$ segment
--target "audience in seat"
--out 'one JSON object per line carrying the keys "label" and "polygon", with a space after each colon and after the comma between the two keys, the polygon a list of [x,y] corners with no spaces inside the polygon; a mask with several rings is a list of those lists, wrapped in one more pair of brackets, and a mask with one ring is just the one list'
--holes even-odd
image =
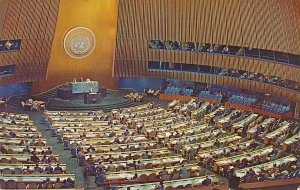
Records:
{"label": "audience in seat", "polygon": [[191,96],[193,93],[193,89],[180,88],[174,87],[167,87],[164,91],[164,93],[169,94],[179,95],[186,96]]}
{"label": "audience in seat", "polygon": [[259,73],[253,72],[249,72],[240,70],[228,69],[220,69],[220,72],[219,70],[218,75],[223,76],[227,76],[234,77],[242,79],[257,81],[267,83],[274,85],[280,86],[286,88],[297,91],[300,91],[300,85],[299,83],[294,81],[288,80],[278,77],[274,76],[270,76]]}
{"label": "audience in seat", "polygon": [[144,90],[144,94],[148,97],[158,97],[160,93],[160,90],[156,90],[149,88],[145,88]]}
{"label": "audience in seat", "polygon": [[26,110],[34,111],[43,110],[45,109],[45,103],[44,101],[29,99],[26,102],[22,101],[21,104],[22,108]]}
{"label": "audience in seat", "polygon": [[139,93],[130,93],[124,97],[127,99],[129,99],[134,102],[141,102],[143,100],[143,96],[138,94]]}
{"label": "audience in seat", "polygon": [[[41,134],[37,132],[37,128],[34,123],[30,120],[28,115],[24,114],[20,114],[1,112],[0,115],[0,124],[1,122],[0,133],[2,136],[0,139],[0,163],[1,181],[0,183],[1,189],[34,189],[38,188],[43,189],[63,188],[67,182],[73,185],[66,186],[65,188],[74,188],[75,178],[75,174],[68,174],[66,171],[66,164],[60,164],[58,155],[53,155],[52,147],[48,145],[46,139],[41,138]],[[62,182],[63,179],[66,182]]]}
{"label": "audience in seat", "polygon": [[222,92],[215,92],[211,93],[210,91],[201,91],[199,94],[199,98],[210,99],[215,100],[219,102],[221,102],[222,98],[223,97]]}
{"label": "audience in seat", "polygon": [[[99,121],[93,121],[89,114],[70,113],[66,112],[58,114],[54,111],[48,111],[44,112],[46,120],[50,122],[50,128],[64,140],[72,153],[72,157],[77,158],[79,166],[84,167],[86,176],[95,176],[95,183],[102,187],[111,186],[117,186],[121,189],[131,188],[136,189],[200,187],[213,186],[221,183],[220,175],[232,181],[230,183],[233,188],[240,181],[244,183],[260,181],[267,181],[291,178],[299,175],[296,157],[293,153],[299,132],[299,123],[291,120],[280,120],[248,111],[225,107],[220,103],[209,103],[204,101],[192,100],[186,103],[175,101],[170,102],[167,110],[152,102],[147,104],[126,108],[113,110],[109,113],[98,112]],[[224,96],[219,91],[216,96]],[[283,145],[288,147],[285,151]],[[65,119],[61,120],[61,114]]]}
{"label": "audience in seat", "polygon": [[247,106],[252,106],[254,102],[255,104],[256,100],[255,96],[249,96],[245,95],[247,96],[237,95],[232,95],[228,100],[229,103],[239,104]]}

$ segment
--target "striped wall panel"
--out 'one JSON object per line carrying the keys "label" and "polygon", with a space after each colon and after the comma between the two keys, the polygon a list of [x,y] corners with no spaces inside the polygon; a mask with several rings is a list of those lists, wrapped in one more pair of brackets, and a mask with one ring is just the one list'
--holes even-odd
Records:
{"label": "striped wall panel", "polygon": [[3,23],[2,32],[0,29],[0,39],[22,39],[21,50],[16,52],[0,53],[0,65],[16,64],[15,73],[11,76],[0,77],[0,85],[19,82],[28,82],[42,80],[46,78],[48,63],[50,55],[52,42],[54,36],[56,23],[60,0],[16,0],[9,0],[4,22]]}
{"label": "striped wall panel", "polygon": [[1,34],[3,24],[4,22],[6,12],[8,5],[9,0],[0,0],[0,32]]}
{"label": "striped wall panel", "polygon": [[121,0],[119,4],[118,26],[117,33],[117,42],[115,56],[114,76],[121,77],[130,75],[132,76],[144,74],[153,78],[152,74],[147,73],[147,66],[146,62],[149,60],[156,60],[172,62],[219,66],[225,68],[229,68],[260,72],[266,74],[278,76],[283,78],[300,82],[300,68],[271,62],[238,57],[230,57],[222,55],[216,55],[188,52],[165,51],[159,50],[150,51],[148,48],[148,41],[154,39],[167,40],[188,41],[249,47],[272,50],[290,53],[300,54],[300,2],[296,0],[253,0],[249,1],[241,0],[145,0]]}
{"label": "striped wall panel", "polygon": [[279,51],[300,54],[299,44],[300,40],[298,35],[294,35],[299,31],[299,11],[300,9],[298,0],[252,0],[251,2],[240,0],[230,0],[226,1],[220,0],[146,0],[142,1],[136,0],[124,0],[120,1],[119,12],[118,37],[125,37],[129,39],[172,39],[180,41],[191,41],[207,43],[236,45],[237,46],[248,46],[261,49],[266,49]]}

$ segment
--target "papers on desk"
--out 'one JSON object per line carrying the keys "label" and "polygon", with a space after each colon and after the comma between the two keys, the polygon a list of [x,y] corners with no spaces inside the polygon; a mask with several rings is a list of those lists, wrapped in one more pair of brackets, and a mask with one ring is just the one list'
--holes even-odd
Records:
{"label": "papers on desk", "polygon": [[218,165],[227,165],[233,162],[231,159],[225,159],[227,160],[219,161],[218,160]]}
{"label": "papers on desk", "polygon": [[168,104],[168,108],[172,108],[173,107],[181,101],[178,100],[174,100]]}
{"label": "papers on desk", "polygon": [[300,132],[297,132],[299,133],[295,135],[288,139],[284,141],[284,145],[285,144],[289,145],[294,143],[297,142],[300,138]]}
{"label": "papers on desk", "polygon": [[186,111],[186,110],[189,106],[196,107],[197,104],[195,99],[190,100],[188,103],[187,103],[182,106],[182,108],[180,108],[180,111]]}
{"label": "papers on desk", "polygon": [[208,118],[214,117],[217,113],[218,112],[225,109],[222,105],[221,107],[220,107],[214,111],[204,116],[205,117],[210,117]]}
{"label": "papers on desk", "polygon": [[234,156],[232,157],[222,158],[216,161],[216,165],[217,164],[220,166],[222,166],[230,164],[238,160],[246,159],[250,161],[251,160],[256,156],[260,156],[267,155],[272,152],[273,148],[272,146],[268,146],[268,147],[261,149],[256,150],[252,152],[251,153],[247,152],[243,154]]}
{"label": "papers on desk", "polygon": [[225,117],[218,120],[218,121],[219,124],[223,124],[227,122],[229,122],[231,116],[235,115],[234,114],[239,112],[239,110],[234,110],[234,111]]}
{"label": "papers on desk", "polygon": [[290,127],[290,123],[286,121],[285,121],[281,123],[280,124],[279,128],[272,132],[267,134],[266,137],[272,139],[276,136],[281,134],[281,133],[285,131]]}
{"label": "papers on desk", "polygon": [[197,116],[195,115],[202,113],[200,112],[204,112],[207,108],[209,104],[209,102],[207,102],[203,103],[200,107],[200,108],[197,109],[193,111],[192,110],[192,115]]}
{"label": "papers on desk", "polygon": [[244,119],[238,122],[233,124],[233,128],[237,128],[245,126],[244,125],[249,123],[256,119],[258,116],[258,114],[251,114],[251,115]]}
{"label": "papers on desk", "polygon": [[[164,186],[166,187],[170,187],[177,188],[177,187],[182,185],[185,186],[189,184],[196,185],[198,185],[202,183],[205,178],[205,176],[203,176],[199,177],[189,178],[176,180],[164,181]],[[153,183],[137,184],[136,184],[124,186],[120,186],[119,189],[121,190],[125,190],[129,187],[133,190],[144,190],[155,189],[159,183],[157,182]],[[216,178],[214,175],[209,176],[209,178],[213,180]]]}
{"label": "papers on desk", "polygon": [[236,172],[236,176],[241,178],[245,176],[247,172],[245,171],[239,171],[241,172]]}
{"label": "papers on desk", "polygon": [[292,155],[290,155],[285,157],[269,162],[254,166],[238,170],[239,171],[236,171],[237,174],[243,177],[250,168],[254,169],[253,170],[256,174],[260,173],[262,169],[267,170],[268,170],[274,167],[273,166],[275,163],[277,166],[278,167],[284,164],[295,161],[298,159]]}

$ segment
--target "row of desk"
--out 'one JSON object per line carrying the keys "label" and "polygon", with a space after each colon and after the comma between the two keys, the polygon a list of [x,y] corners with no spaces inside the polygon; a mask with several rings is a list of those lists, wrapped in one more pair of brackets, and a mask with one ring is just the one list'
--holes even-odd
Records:
{"label": "row of desk", "polygon": [[[29,150],[34,151],[39,160],[38,166],[43,170],[50,165],[54,169],[59,162],[59,155],[51,155],[52,148],[48,144],[46,139],[41,138],[41,134],[37,129],[33,121],[30,120],[29,115],[25,114],[20,114],[0,112],[0,124],[1,122],[0,131],[0,143],[2,148],[7,151],[7,153],[3,152],[0,155],[0,171],[5,173],[0,173],[1,184],[1,188],[5,187],[5,182],[10,181],[14,181],[18,183],[16,184],[22,183],[26,185],[32,183],[38,184],[43,182],[44,180],[49,179],[54,183],[59,177],[61,181],[66,180],[69,178],[75,181],[75,175],[66,173],[66,164],[60,164],[63,173],[61,174],[49,173],[35,174],[35,170],[36,164],[31,161],[32,154],[22,152],[27,145]],[[9,137],[6,135],[12,130],[16,134],[15,137]],[[51,163],[45,162],[49,157],[53,158]],[[27,170],[28,173],[23,174],[23,170]],[[47,154],[46,153],[47,151],[51,151]]]}
{"label": "row of desk", "polygon": [[[204,102],[200,108],[194,107],[196,102],[192,100],[187,104],[181,104],[177,101],[170,102],[169,108],[179,106],[178,109],[179,114],[184,114],[187,107],[193,107],[195,119],[198,115],[204,114],[201,118],[203,123],[198,123],[192,124],[189,119],[181,115],[176,116],[160,108],[151,110],[149,104],[118,110],[113,110],[111,115],[115,117],[117,123],[125,118],[125,122],[127,122],[130,132],[145,126],[145,135],[137,135],[129,137],[135,140],[126,142],[123,144],[108,145],[114,142],[115,138],[107,139],[92,139],[97,137],[96,134],[104,134],[101,132],[87,136],[86,143],[101,147],[102,146],[112,148],[112,146],[116,147],[121,152],[111,153],[105,151],[101,153],[91,153],[92,157],[109,160],[109,158],[113,158],[116,167],[124,167],[117,172],[109,172],[107,174],[111,180],[119,180],[130,179],[135,171],[138,173],[138,177],[155,173],[156,177],[163,166],[167,165],[170,168],[176,168],[173,164],[180,163],[187,160],[185,158],[191,150],[200,148],[200,152],[198,152],[198,159],[203,159],[203,155],[217,155],[222,151],[234,148],[239,144],[239,147],[244,153],[240,155],[220,159],[216,156],[214,165],[216,170],[225,167],[233,165],[235,161],[242,159],[250,160],[256,157],[263,156],[269,156],[273,150],[272,146],[258,149],[252,152],[246,152],[250,145],[255,140],[250,140],[242,143],[243,138],[235,133],[240,128],[250,124],[257,128],[256,121],[261,124],[268,125],[273,122],[273,118],[262,119],[258,114],[246,112],[240,115],[235,123],[231,122],[230,118],[234,115],[238,114],[242,111],[231,109],[233,110],[221,115],[215,123],[220,129],[214,129],[206,123],[211,119],[215,117],[227,108],[220,105],[214,105],[212,111],[206,114],[207,108],[210,104]],[[135,148],[147,142],[151,138],[155,139],[157,144],[164,143],[169,149],[175,146],[182,140],[187,140],[188,144],[183,145],[182,150],[183,157],[177,156],[171,156],[171,152],[166,148],[155,149],[135,150],[124,151],[118,147],[127,147],[127,144],[135,144]],[[218,142],[226,146],[214,147],[217,138],[210,139],[209,134],[211,129],[214,134],[223,133],[223,126],[228,124],[232,125],[232,134],[224,134],[219,137]],[[123,171],[134,160],[139,161],[152,166],[146,170],[141,170]],[[116,136],[123,141],[122,132],[126,129],[119,126],[114,129],[115,125],[111,128],[106,128],[106,124],[100,126],[108,130],[116,130]],[[82,134],[80,129],[75,139],[72,139],[72,133],[66,133],[71,142],[79,142],[83,139],[77,138]],[[144,184],[130,185],[133,188],[146,188],[153,187],[151,183]],[[149,159],[143,156],[145,152],[154,153],[153,158]],[[189,142],[199,138],[203,139],[208,138],[208,141],[201,141],[193,143]],[[171,137],[176,132],[182,134],[187,134],[178,138]],[[90,121],[86,119],[84,115],[81,120],[86,123],[80,127],[88,125]],[[70,117],[67,121],[72,125],[75,122],[80,122]],[[190,184],[192,180],[201,176],[188,179],[180,179],[181,183],[186,180]],[[56,121],[52,120],[55,125],[57,122],[56,128],[61,128],[59,120]],[[129,155],[132,157],[137,156],[132,160],[123,160]],[[152,170],[154,165],[159,166],[154,170]],[[210,129],[206,132],[203,132],[204,129]],[[154,136],[150,135],[155,131]],[[89,154],[84,156],[88,158]]]}
{"label": "row of desk", "polygon": [[[83,147],[88,149],[88,145],[93,145],[95,149],[98,147],[104,151],[100,153],[93,152],[85,154],[85,159],[90,158],[90,154],[95,162],[100,161],[114,159],[113,163],[118,172],[112,172],[108,171],[106,174],[107,180],[112,181],[118,180],[125,184],[124,180],[130,180],[136,173],[138,178],[135,183],[142,179],[143,176],[159,176],[160,171],[162,171],[164,166],[170,172],[183,166],[179,165],[188,161],[180,156],[171,156],[174,154],[167,148],[163,148],[155,149],[154,145],[158,145],[160,140],[164,138],[162,135],[169,130],[171,131],[175,130],[188,132],[189,131],[201,135],[201,130],[208,127],[197,125],[197,122],[189,122],[180,119],[179,120],[177,115],[160,108],[149,109],[148,105],[144,105],[134,108],[122,109],[121,111],[113,110],[112,115],[116,118],[122,119],[125,118],[129,128],[129,132],[137,131],[141,127],[145,127],[145,134],[132,136],[128,138],[133,138],[133,141],[119,144],[112,144],[117,137],[121,141],[129,137],[124,137],[123,134],[125,127],[117,126],[114,123],[111,128],[107,128],[105,124],[101,126],[102,130],[104,129],[105,133],[111,130],[115,130],[115,136],[109,139],[108,138],[102,139],[95,136],[104,133],[101,131],[93,134],[86,131],[85,134],[87,138],[85,141],[87,145]],[[70,143],[79,142],[83,139],[72,137],[77,137],[82,135],[82,130],[78,129],[74,132],[64,132],[62,136],[69,137]],[[129,164],[134,161],[137,161],[145,165],[145,169],[141,170],[133,170],[125,171],[125,169],[130,169]],[[152,148],[147,147],[143,150],[130,150],[124,151],[124,149],[130,146],[134,146],[134,149],[148,143],[152,143]],[[146,136],[150,134],[153,129],[157,130],[157,135],[161,135],[156,137],[157,142],[149,140]],[[192,172],[199,170],[199,166],[195,164],[186,164],[187,169]],[[197,183],[201,184],[201,181],[196,181],[197,177],[187,179],[180,179],[182,183],[189,181],[196,184]],[[60,130],[59,121],[52,120],[55,128]],[[110,167],[111,163],[105,161],[103,166]],[[115,150],[119,152],[110,152],[107,150]],[[72,126],[72,119],[68,119],[68,120]],[[71,127],[68,126],[64,128],[66,130]],[[131,157],[131,159],[126,159],[126,157]],[[50,114],[45,117],[51,117]],[[174,121],[177,121],[181,123],[175,123]],[[179,118],[184,118],[182,115]],[[170,127],[165,127],[166,124]],[[148,189],[151,186],[147,186]],[[150,155],[151,159],[148,158]]]}

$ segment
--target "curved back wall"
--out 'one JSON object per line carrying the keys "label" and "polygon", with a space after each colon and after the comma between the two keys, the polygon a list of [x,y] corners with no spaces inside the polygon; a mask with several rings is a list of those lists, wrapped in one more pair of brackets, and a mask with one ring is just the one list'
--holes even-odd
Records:
{"label": "curved back wall", "polygon": [[300,2],[296,0],[253,0],[249,1],[239,0],[154,0],[120,0],[118,23],[118,37],[125,37],[134,41],[145,39],[150,40],[174,40],[186,42],[195,42],[219,44],[224,44],[243,47],[249,47],[298,54],[300,54],[300,24]]}
{"label": "curved back wall", "polygon": [[197,42],[211,44],[218,44],[242,47],[247,47],[288,53],[300,55],[300,0],[253,0],[249,1],[243,0],[142,0],[123,0],[119,2],[118,17],[117,40],[114,68],[114,76],[121,77],[170,78],[233,86],[246,89],[250,89],[288,98],[292,101],[300,103],[300,93],[290,91],[286,89],[263,83],[232,78],[185,72],[163,71],[154,71],[148,70],[148,61],[158,61],[176,63],[197,64],[255,72],[300,82],[300,67],[283,64],[270,61],[226,55],[181,51],[149,50],[149,40],[171,40],[183,42]]}
{"label": "curved back wall", "polygon": [[[81,77],[99,81],[102,86],[113,89],[117,88],[118,81],[112,78],[112,74],[114,53],[116,35],[117,9],[118,4],[117,0],[61,0],[57,23],[47,75],[47,80],[34,83],[33,86],[33,93],[38,93],[63,83],[72,81],[74,77],[78,79]],[[65,35],[73,28],[80,26],[89,28],[94,34],[96,39],[96,45],[94,50],[88,57],[81,59],[76,59],[72,58],[65,52],[63,44]]]}
{"label": "curved back wall", "polygon": [[151,40],[173,40],[185,42],[196,42],[227,45],[243,47],[248,47],[296,54],[300,56],[300,1],[294,0],[252,0],[250,1],[240,0],[147,0],[143,1],[135,0],[121,0],[119,8],[116,55],[115,62],[115,76],[122,77],[137,77],[141,76],[154,77],[162,77],[147,71],[147,61],[165,61],[177,63],[185,63],[218,66],[224,68],[230,68],[249,71],[254,71],[300,82],[300,67],[296,67],[273,62],[235,56],[216,55],[200,53],[160,50],[150,50],[147,43]]}

